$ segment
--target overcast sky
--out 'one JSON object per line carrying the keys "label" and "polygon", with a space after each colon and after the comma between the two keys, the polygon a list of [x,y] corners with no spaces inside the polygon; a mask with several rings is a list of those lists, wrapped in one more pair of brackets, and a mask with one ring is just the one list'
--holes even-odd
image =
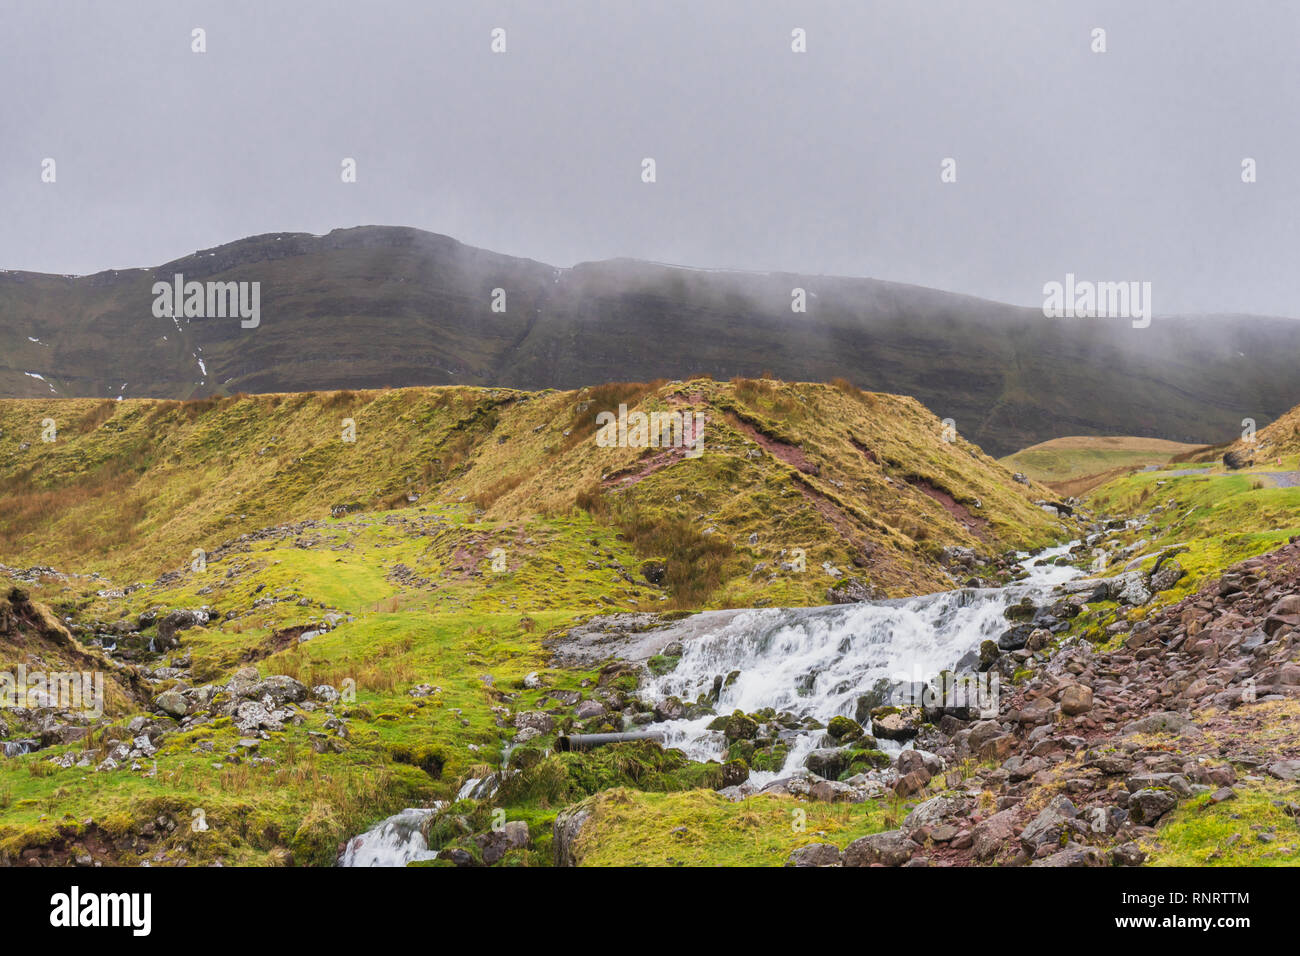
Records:
{"label": "overcast sky", "polygon": [[[701,266],[873,276],[1041,306],[1043,283],[1065,278],[1151,281],[1156,312],[1243,311],[1300,316],[1296,295],[1300,256],[1300,2],[969,0],[681,0],[455,0],[211,0],[0,0],[0,268],[75,273],[153,264],[251,234],[375,224],[408,225],[450,235],[471,244],[562,266],[620,255]],[[341,183],[342,158],[357,159],[358,182]],[[943,158],[957,160],[957,183],[939,181]],[[207,53],[191,53],[192,28],[206,29]],[[641,182],[642,158],[657,160],[657,183]],[[505,28],[507,53],[490,51],[492,28]],[[1256,159],[1258,182],[1242,183],[1242,158]],[[806,29],[807,53],[791,52],[792,29]],[[42,159],[56,160],[57,182],[41,183]],[[1091,52],[1093,28],[1105,28],[1107,53]]]}

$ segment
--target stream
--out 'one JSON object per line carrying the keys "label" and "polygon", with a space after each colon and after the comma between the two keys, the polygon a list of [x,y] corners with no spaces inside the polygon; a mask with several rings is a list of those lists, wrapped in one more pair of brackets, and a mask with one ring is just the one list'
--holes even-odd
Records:
{"label": "stream", "polygon": [[[739,674],[721,691],[714,711],[721,715],[737,710],[749,713],[768,707],[825,722],[837,715],[854,716],[858,698],[882,681],[921,684],[929,681],[1011,627],[1003,611],[1027,596],[1036,606],[1050,601],[1052,588],[1082,575],[1073,567],[1052,563],[1072,546],[1063,545],[1023,559],[1028,577],[1007,587],[948,591],[910,598],[825,607],[753,609],[730,615],[684,642],[681,660],[671,672],[645,681],[639,693],[650,704],[671,695],[691,701],[709,692],[717,675]],[[403,866],[409,861],[434,858],[419,829],[434,809],[407,809],[348,841],[340,866]],[[726,759],[727,741],[721,732],[706,729],[713,716],[659,723],[651,728],[665,735],[665,746],[679,748],[698,761]],[[823,730],[792,732],[784,766],[778,772],[751,772],[750,781],[759,786],[801,769],[809,752],[818,746]],[[882,739],[881,748],[901,749]]]}

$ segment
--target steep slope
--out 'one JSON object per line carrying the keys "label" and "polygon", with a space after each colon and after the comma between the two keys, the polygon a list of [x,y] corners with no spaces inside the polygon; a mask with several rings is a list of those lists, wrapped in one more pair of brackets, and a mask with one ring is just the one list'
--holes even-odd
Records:
{"label": "steep slope", "polygon": [[[1300,384],[1291,373],[1300,357],[1300,322],[1242,315],[1159,319],[1148,329],[1133,329],[1127,320],[1046,320],[1039,311],[873,279],[705,271],[618,259],[562,269],[467,247],[449,238],[406,228],[357,227],[320,236],[272,233],[201,251],[161,266],[72,277],[0,271],[0,396],[194,397],[220,393],[453,384],[569,389],[600,381],[774,375],[790,380],[828,381],[839,376],[871,390],[912,395],[996,455],[1064,434],[1148,435],[1201,443],[1224,441],[1247,415],[1262,423],[1300,401]],[[179,273],[190,281],[261,282],[259,327],[245,330],[236,319],[154,317],[152,286]],[[794,288],[807,291],[807,313],[790,310]],[[492,309],[495,289],[505,291],[504,312]]]}
{"label": "steep slope", "polygon": [[[1272,423],[1255,434],[1253,442],[1241,439],[1235,442],[1228,451],[1235,451],[1246,460],[1254,460],[1260,466],[1277,464],[1278,459],[1290,459],[1300,455],[1300,405],[1280,416]],[[1296,462],[1292,461],[1287,467],[1296,467]]]}
{"label": "steep slope", "polygon": [[[0,558],[138,578],[185,566],[196,548],[208,551],[258,528],[354,510],[401,507],[432,501],[473,503],[490,519],[525,524],[539,515],[565,515],[578,507],[617,527],[648,557],[669,558],[668,581],[681,601],[826,603],[826,588],[858,576],[864,584],[903,594],[952,586],[940,563],[945,545],[962,545],[991,556],[1012,547],[1043,544],[1066,531],[1057,518],[1034,503],[1050,493],[1010,481],[1010,473],[959,436],[947,442],[943,424],[912,399],[826,385],[698,381],[660,385],[617,385],[571,392],[534,393],[463,388],[246,396],[190,402],[62,400],[0,401],[0,489],[6,505],[0,517]],[[596,415],[619,407],[703,415],[703,447],[600,447]],[[783,573],[798,548],[805,553],[807,573]],[[41,441],[44,420],[55,421],[54,441]],[[342,440],[351,422],[356,441]]]}

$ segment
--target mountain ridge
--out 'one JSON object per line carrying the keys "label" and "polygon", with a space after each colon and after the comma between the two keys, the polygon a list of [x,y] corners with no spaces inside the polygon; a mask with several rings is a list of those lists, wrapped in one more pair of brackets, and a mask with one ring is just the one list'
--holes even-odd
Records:
{"label": "mountain ridge", "polygon": [[[360,226],[325,233],[269,233],[199,250],[157,266],[72,276],[0,271],[0,396],[193,398],[213,394],[461,384],[521,388],[574,388],[602,381],[776,376],[788,380],[821,381],[843,378],[869,390],[912,395],[996,456],[1065,434],[1121,434],[1209,444],[1234,436],[1247,416],[1263,425],[1300,402],[1300,384],[1288,373],[1300,360],[1300,322],[1275,316],[1158,317],[1149,329],[1133,329],[1127,320],[1046,320],[1039,310],[881,279],[702,269],[621,258],[557,267],[528,258],[504,255],[410,227]],[[261,282],[263,322],[253,331],[226,320],[157,318],[151,286],[180,272],[187,280]],[[791,312],[792,288],[806,289],[808,312]],[[493,289],[505,290],[505,312],[492,312]]]}

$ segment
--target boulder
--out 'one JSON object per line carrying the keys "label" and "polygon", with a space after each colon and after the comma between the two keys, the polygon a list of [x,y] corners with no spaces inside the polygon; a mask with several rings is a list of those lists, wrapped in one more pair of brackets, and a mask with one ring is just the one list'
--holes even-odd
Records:
{"label": "boulder", "polygon": [[923,827],[932,827],[949,818],[965,814],[971,805],[970,800],[964,797],[950,794],[942,794],[921,803],[907,815],[903,822],[903,828],[911,830]]}
{"label": "boulder", "polygon": [[1150,579],[1150,589],[1154,592],[1161,592],[1171,588],[1186,575],[1186,571],[1177,560],[1170,559],[1163,562]]}
{"label": "boulder", "polygon": [[1090,711],[1093,706],[1093,692],[1090,687],[1080,684],[1073,684],[1066,687],[1061,695],[1060,702],[1061,710],[1065,715],[1076,716]]}
{"label": "boulder", "polygon": [[520,730],[533,729],[539,734],[548,734],[554,729],[555,723],[553,718],[548,714],[538,711],[527,711],[516,714],[514,721],[515,727]]}
{"label": "boulder", "polygon": [[908,740],[916,735],[919,721],[919,713],[913,713],[911,708],[905,710],[895,707],[885,707],[874,710],[871,715],[873,735],[878,738],[901,741]]}
{"label": "boulder", "polygon": [[1110,593],[1112,598],[1122,604],[1134,606],[1141,606],[1150,602],[1153,596],[1147,577],[1142,571],[1135,570],[1120,575],[1110,583]]}
{"label": "boulder", "polygon": [[1105,858],[1099,849],[1070,842],[1063,849],[1035,861],[1029,865],[1036,867],[1097,867],[1105,865]]}
{"label": "boulder", "polygon": [[162,692],[154,701],[155,707],[165,713],[177,718],[184,717],[188,711],[189,705],[185,698],[178,690],[173,689]]}
{"label": "boulder", "polygon": [[1169,711],[1154,713],[1124,725],[1122,735],[1164,733],[1181,736],[1201,733],[1196,724],[1184,715]]}
{"label": "boulder", "polygon": [[852,842],[845,850],[843,856],[843,865],[850,867],[862,867],[878,864],[886,866],[902,866],[921,848],[903,830],[892,830],[866,836]]}
{"label": "boulder", "polygon": [[528,827],[524,821],[507,821],[503,826],[478,834],[474,838],[481,852],[484,863],[491,865],[499,861],[511,850],[527,848],[531,843]]}
{"label": "boulder", "polygon": [[656,721],[668,721],[682,719],[686,713],[686,706],[677,696],[671,696],[656,703],[654,707],[654,714]]}
{"label": "boulder", "polygon": [[1046,844],[1059,844],[1066,835],[1071,832],[1071,824],[1079,814],[1075,806],[1065,795],[1059,795],[1050,802],[1020,834],[1021,845],[1029,855],[1033,856],[1039,847]]}
{"label": "boulder", "polygon": [[178,631],[205,624],[209,618],[205,611],[185,609],[174,609],[158,620],[154,645],[157,650],[168,650],[179,646],[179,640],[176,636]]}
{"label": "boulder", "polygon": [[842,854],[838,847],[825,843],[815,843],[798,848],[791,853],[786,862],[785,866],[802,867],[828,867],[841,865]]}
{"label": "boulder", "polygon": [[580,720],[603,716],[606,712],[605,706],[598,701],[592,700],[587,700],[578,704],[574,711],[574,717]]}
{"label": "boulder", "polygon": [[842,772],[848,768],[851,760],[851,755],[848,750],[831,748],[822,748],[811,751],[805,760],[805,767],[812,773],[824,778],[832,780],[837,779]]}
{"label": "boulder", "polygon": [[982,861],[990,860],[1005,846],[1010,842],[1013,836],[1016,817],[1015,809],[1006,809],[994,814],[976,825],[972,833],[972,850],[975,857]]}
{"label": "boulder", "polygon": [[841,742],[846,743],[862,738],[864,731],[860,724],[856,721],[845,716],[835,716],[828,722],[827,733],[833,738]]}
{"label": "boulder", "polygon": [[1147,826],[1153,825],[1159,818],[1177,806],[1178,799],[1173,789],[1152,788],[1139,790],[1129,796],[1128,809],[1135,823]]}
{"label": "boulder", "polygon": [[758,725],[756,721],[738,710],[726,719],[723,730],[724,735],[728,741],[751,740],[758,735]]}

